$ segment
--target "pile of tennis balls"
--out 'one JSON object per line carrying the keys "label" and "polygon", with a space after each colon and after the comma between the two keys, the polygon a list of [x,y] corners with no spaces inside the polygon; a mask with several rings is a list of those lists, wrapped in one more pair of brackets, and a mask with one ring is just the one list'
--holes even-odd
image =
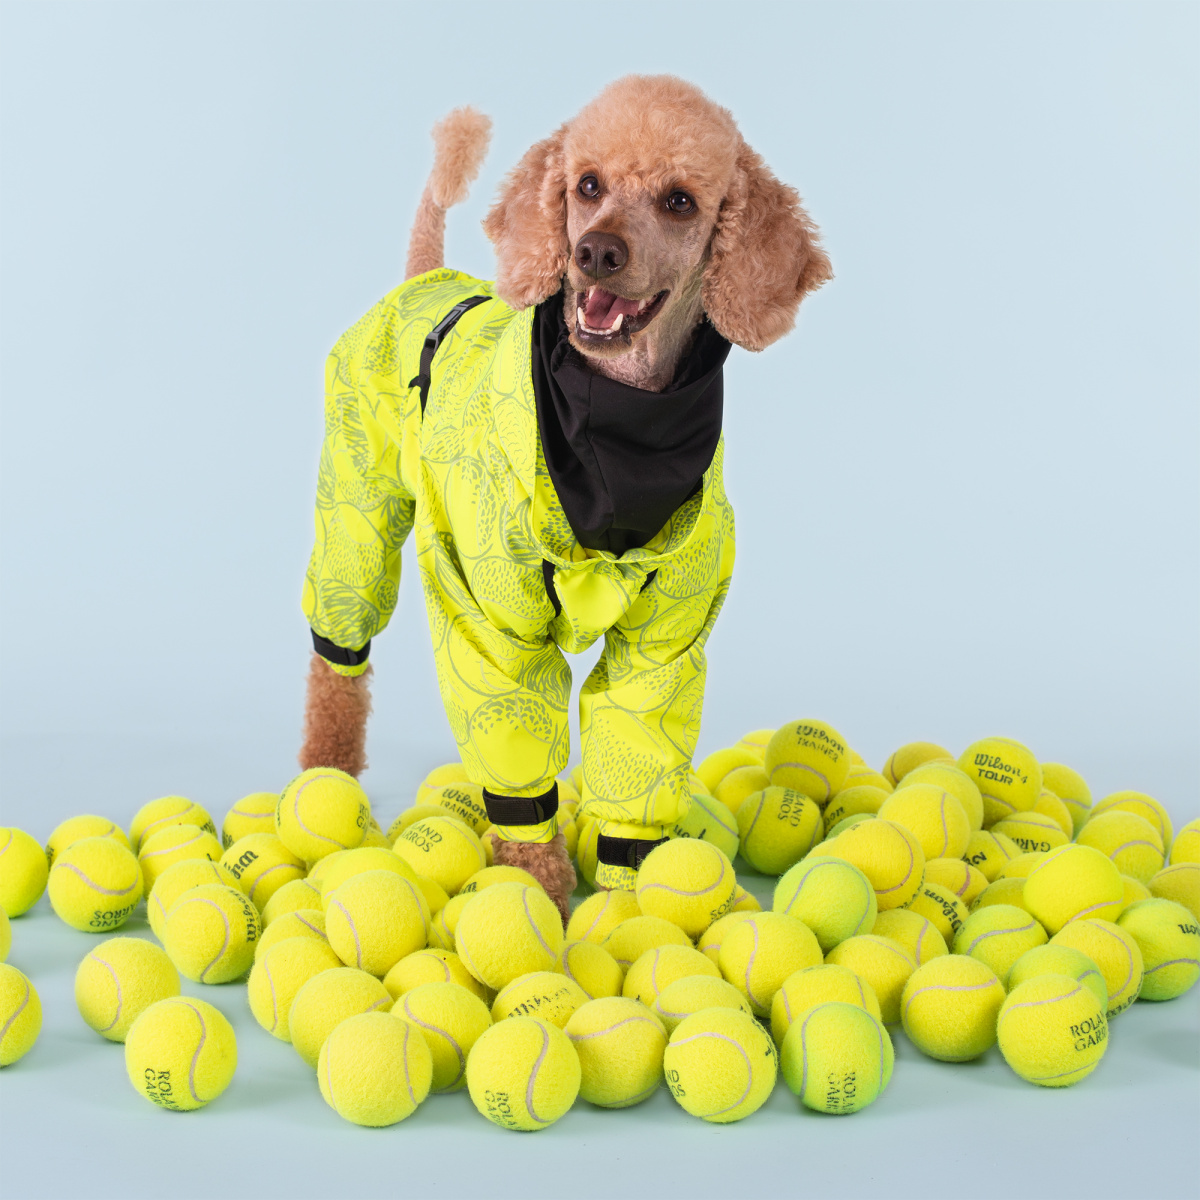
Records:
{"label": "pile of tennis balls", "polygon": [[[877,1100],[891,1078],[897,1025],[923,1054],[949,1063],[974,1060],[997,1044],[1012,1070],[1031,1083],[1058,1088],[1086,1078],[1106,1052],[1110,1022],[1136,999],[1172,1000],[1200,978],[1200,819],[1175,832],[1164,806],[1147,794],[1120,791],[1094,803],[1081,775],[1002,737],[977,741],[957,757],[930,742],[904,745],[875,772],[823,721],[802,720],[752,733],[697,765],[688,812],[641,864],[634,892],[594,892],[576,906],[565,932],[554,904],[530,874],[496,864],[482,792],[456,763],[434,769],[386,833],[356,780],[334,769],[305,770],[278,793],[255,793],[235,803],[218,833],[206,810],[181,796],[153,800],[136,812],[128,833],[104,817],[76,816],[53,830],[44,848],[21,829],[0,830],[0,960],[10,951],[10,923],[48,891],[55,913],[74,929],[104,935],[122,927],[144,897],[154,941],[110,936],[82,958],[74,985],[79,1014],[100,1036],[123,1043],[130,1082],[151,1102],[172,1110],[198,1109],[220,1095],[237,1070],[236,1035],[218,1006],[181,994],[181,977],[210,986],[244,981],[250,1011],[267,1034],[295,1046],[329,1105],[350,1122],[379,1127],[405,1119],[431,1094],[466,1090],[480,1114],[506,1129],[542,1130],[581,1099],[599,1107],[635,1106],[665,1084],[686,1112],[713,1123],[735,1122],[757,1111],[782,1079],[808,1109],[848,1115]],[[0,1066],[18,1060],[37,1040],[41,1019],[37,991],[17,968],[0,964]],[[560,781],[560,830],[584,880],[595,883],[598,824],[580,809],[581,770]],[[779,877],[769,912],[738,882],[732,861],[738,856],[757,873]]]}

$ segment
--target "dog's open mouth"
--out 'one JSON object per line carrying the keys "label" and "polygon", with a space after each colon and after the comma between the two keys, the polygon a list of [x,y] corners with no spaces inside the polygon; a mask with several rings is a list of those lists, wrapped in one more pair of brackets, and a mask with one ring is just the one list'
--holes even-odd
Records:
{"label": "dog's open mouth", "polygon": [[596,343],[630,339],[631,335],[643,329],[651,322],[663,305],[669,290],[664,290],[649,298],[640,301],[616,295],[597,285],[592,287],[585,293],[577,294],[576,333],[584,340]]}

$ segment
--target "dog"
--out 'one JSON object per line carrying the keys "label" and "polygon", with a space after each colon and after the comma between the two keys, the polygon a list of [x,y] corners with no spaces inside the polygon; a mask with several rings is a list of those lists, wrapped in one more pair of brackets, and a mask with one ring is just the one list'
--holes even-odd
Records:
{"label": "dog", "polygon": [[792,329],[801,299],[831,277],[830,262],[795,190],[776,179],[742,137],[730,113],[690,84],[671,76],[628,76],[610,85],[572,120],[530,148],[507,178],[483,225],[497,253],[494,285],[443,268],[445,211],[465,198],[486,154],[491,121],[471,109],[456,110],[434,128],[435,162],[412,228],[405,281],[342,336],[326,363],[326,432],[317,489],[316,539],[305,582],[303,608],[314,633],[300,766],[331,766],[357,776],[364,768],[372,638],[385,627],[395,604],[402,543],[413,530],[443,702],[468,776],[481,787],[500,863],[523,867],[542,883],[566,922],[575,873],[557,825],[558,777],[567,767],[570,672],[562,652],[577,653],[603,637],[604,652],[581,690],[582,812],[599,821],[597,887],[632,889],[639,862],[686,812],[704,689],[704,646],[728,588],[734,556],[734,517],[722,484],[722,366],[731,344],[759,352]]}

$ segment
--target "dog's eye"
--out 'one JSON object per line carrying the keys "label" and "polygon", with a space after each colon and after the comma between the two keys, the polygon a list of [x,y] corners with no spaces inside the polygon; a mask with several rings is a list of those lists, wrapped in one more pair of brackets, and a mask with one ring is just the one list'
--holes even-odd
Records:
{"label": "dog's eye", "polygon": [[580,181],[577,187],[578,194],[584,198],[590,199],[594,198],[599,194],[600,186],[597,178],[593,175],[586,175]]}
{"label": "dog's eye", "polygon": [[695,207],[695,202],[687,193],[680,190],[675,190],[667,197],[666,205],[669,210],[680,215],[687,214],[693,211]]}

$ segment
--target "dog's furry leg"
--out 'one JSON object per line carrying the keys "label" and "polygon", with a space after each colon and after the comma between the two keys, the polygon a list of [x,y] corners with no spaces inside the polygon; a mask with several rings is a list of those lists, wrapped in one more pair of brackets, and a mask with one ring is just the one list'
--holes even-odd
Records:
{"label": "dog's furry leg", "polygon": [[444,235],[446,210],[466,199],[469,186],[477,176],[487,150],[490,138],[491,119],[472,108],[464,107],[454,110],[434,126],[433,135],[435,146],[434,166],[424,189],[412,227],[405,273],[405,279],[444,266]]}
{"label": "dog's furry leg", "polygon": [[350,677],[339,675],[315,652],[310,663],[304,719],[304,740],[299,756],[300,768],[335,767],[357,778],[367,765],[365,750],[366,727],[371,708],[369,685],[371,666],[358,676]]}
{"label": "dog's furry leg", "polygon": [[535,877],[557,906],[565,928],[569,920],[569,897],[576,887],[576,873],[566,850],[564,834],[558,833],[550,843],[529,843],[496,841],[495,864],[519,867]]}

